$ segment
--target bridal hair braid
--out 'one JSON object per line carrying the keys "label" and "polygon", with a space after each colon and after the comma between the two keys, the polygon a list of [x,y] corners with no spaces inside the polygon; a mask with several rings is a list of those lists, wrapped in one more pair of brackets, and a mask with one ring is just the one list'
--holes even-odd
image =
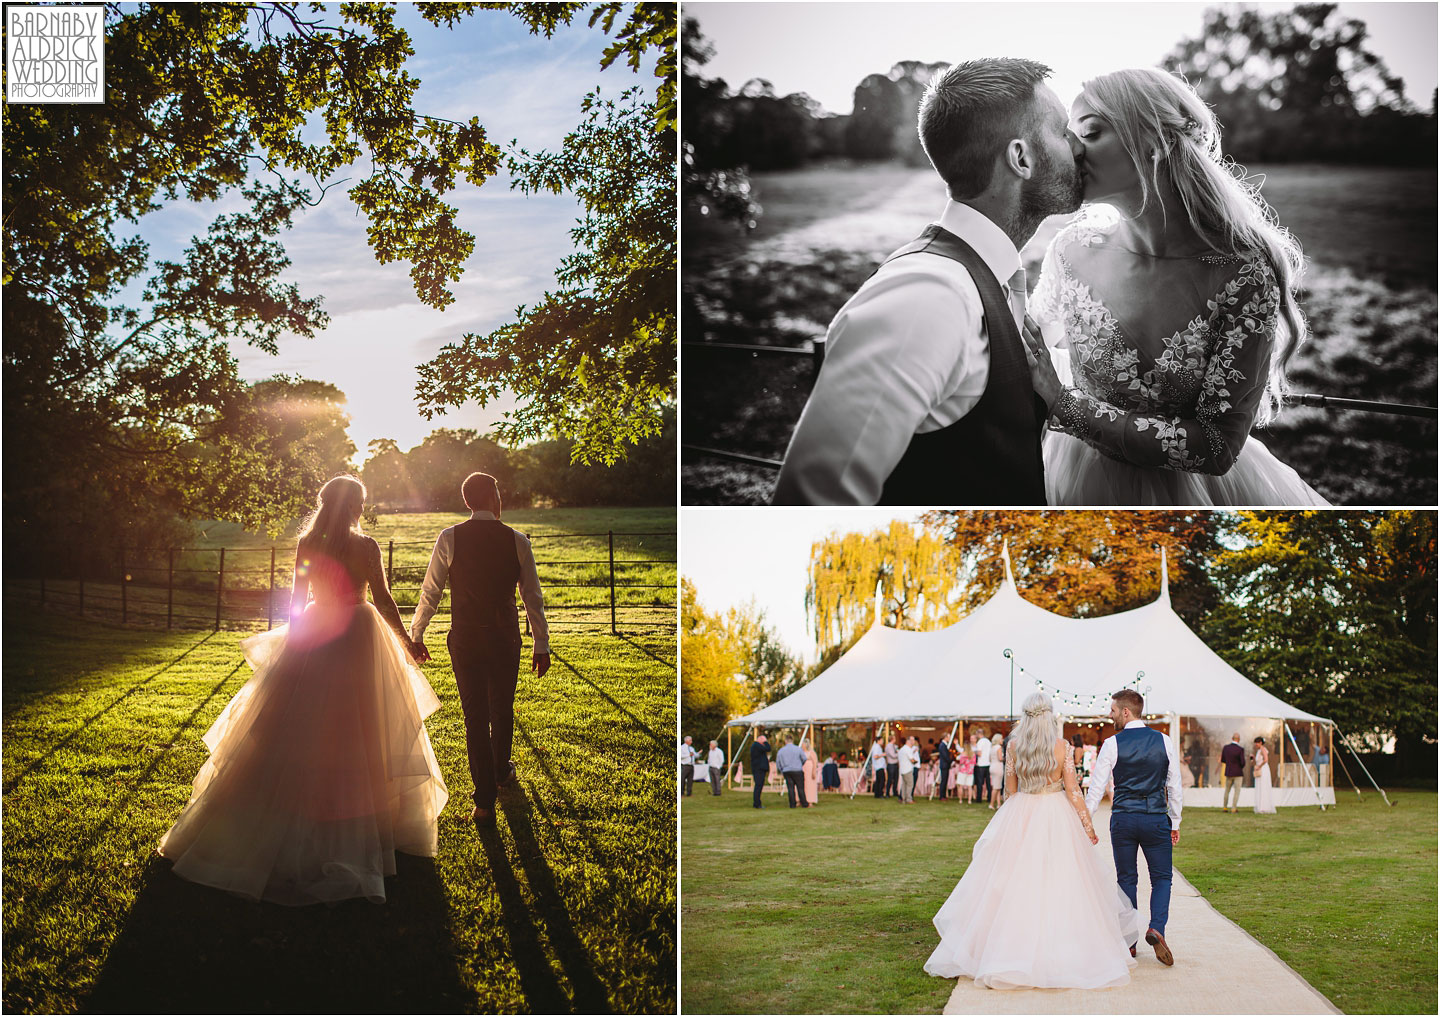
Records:
{"label": "bridal hair braid", "polygon": [[1142,212],[1164,181],[1175,192],[1194,230],[1211,249],[1224,256],[1244,256],[1256,251],[1263,254],[1280,286],[1280,306],[1266,386],[1258,416],[1261,425],[1273,420],[1288,389],[1286,370],[1293,355],[1310,333],[1294,295],[1305,265],[1299,242],[1282,226],[1256,186],[1245,180],[1243,168],[1222,156],[1219,124],[1210,108],[1184,79],[1155,68],[1138,68],[1104,74],[1082,84],[1083,95],[1094,109],[1106,118],[1132,160],[1142,183]]}
{"label": "bridal hair braid", "polygon": [[1014,769],[1018,789],[1022,791],[1038,790],[1048,783],[1055,764],[1054,746],[1062,734],[1062,723],[1055,713],[1052,699],[1044,693],[1034,692],[1022,702],[1022,714],[1016,727],[1006,742],[1006,770]]}
{"label": "bridal hair braid", "polygon": [[345,549],[350,534],[361,534],[360,521],[367,492],[362,482],[353,476],[337,476],[326,483],[320,490],[316,509],[301,526],[299,542],[316,548],[331,558],[339,560]]}

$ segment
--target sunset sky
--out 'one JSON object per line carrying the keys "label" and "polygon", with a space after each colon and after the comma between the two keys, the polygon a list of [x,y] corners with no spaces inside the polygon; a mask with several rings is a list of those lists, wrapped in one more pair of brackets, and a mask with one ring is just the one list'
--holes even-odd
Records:
{"label": "sunset sky", "polygon": [[[1053,67],[1051,85],[1068,105],[1084,80],[1103,71],[1156,64],[1181,38],[1197,34],[1209,3],[780,3],[770,4],[686,2],[686,17],[695,17],[717,52],[705,66],[704,76],[724,78],[735,90],[752,78],[769,79],[779,95],[806,91],[831,113],[851,113],[854,88],[869,73],[884,73],[900,59],[950,63],[981,56],[1025,56]],[[1339,12],[1367,23],[1370,47],[1405,81],[1407,96],[1426,110],[1437,82],[1436,50],[1437,6],[1430,2],[1414,3],[1339,3]],[[1252,5],[1264,11],[1287,10],[1294,4],[1266,3]]]}
{"label": "sunset sky", "polygon": [[[477,189],[463,181],[445,199],[460,210],[459,225],[476,236],[475,250],[454,290],[456,302],[443,312],[422,305],[413,293],[408,263],[377,264],[365,237],[365,222],[340,186],[330,191],[321,204],[298,215],[293,229],[281,238],[294,263],[285,278],[296,282],[303,296],[322,294],[331,325],[313,340],[289,337],[276,357],[243,347],[235,349],[243,377],[255,381],[281,372],[334,383],[347,395],[351,436],[363,461],[369,440],[386,437],[408,450],[436,427],[488,428],[506,407],[469,405],[427,422],[415,406],[416,367],[468,331],[483,334],[511,320],[515,307],[536,302],[553,283],[552,271],[571,248],[569,234],[580,208],[570,196],[523,197],[501,176]],[[504,146],[514,137],[528,149],[557,148],[578,122],[581,96],[598,85],[611,97],[636,84],[654,88],[649,67],[638,75],[619,65],[602,73],[598,63],[607,40],[598,29],[586,29],[584,15],[549,39],[532,37],[518,19],[502,12],[479,12],[447,30],[429,25],[408,5],[401,5],[398,21],[409,31],[416,54],[406,68],[422,81],[415,100],[417,111],[461,121],[477,115],[494,143]],[[210,205],[176,202],[142,220],[138,231],[151,245],[151,258],[175,257],[216,215],[240,206],[237,196]],[[358,184],[365,168],[335,174]]]}

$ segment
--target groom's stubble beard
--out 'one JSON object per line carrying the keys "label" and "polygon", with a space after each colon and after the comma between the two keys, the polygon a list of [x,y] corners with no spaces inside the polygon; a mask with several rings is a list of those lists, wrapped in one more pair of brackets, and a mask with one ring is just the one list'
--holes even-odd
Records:
{"label": "groom's stubble beard", "polygon": [[1013,238],[1022,238],[1015,246],[1020,247],[1031,238],[1042,221],[1051,215],[1066,214],[1076,211],[1080,206],[1083,195],[1083,182],[1077,166],[1071,159],[1056,161],[1044,148],[1037,145],[1039,156],[1036,175],[1022,182],[1019,204],[1012,223],[1005,231]]}

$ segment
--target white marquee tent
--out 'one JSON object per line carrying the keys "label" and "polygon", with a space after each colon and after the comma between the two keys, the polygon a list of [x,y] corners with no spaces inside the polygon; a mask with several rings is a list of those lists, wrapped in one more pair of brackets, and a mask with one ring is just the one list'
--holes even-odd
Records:
{"label": "white marquee tent", "polygon": [[[786,727],[880,721],[950,721],[1012,718],[1023,699],[1040,685],[1056,696],[1058,709],[1075,718],[1107,715],[1111,693],[1127,685],[1144,693],[1147,717],[1167,718],[1178,746],[1182,718],[1209,718],[1215,730],[1227,730],[1215,750],[1244,719],[1260,719],[1270,724],[1264,731],[1286,732],[1285,723],[1330,725],[1330,721],[1290,705],[1259,687],[1220,658],[1172,611],[1162,552],[1160,593],[1154,603],[1099,618],[1068,618],[1027,602],[1016,589],[1007,553],[1003,584],[990,600],[948,628],[924,632],[890,629],[877,622],[838,661],[792,695],[730,723],[735,726]],[[1275,788],[1277,804],[1316,804],[1318,790],[1305,786]],[[1219,787],[1187,788],[1187,804],[1219,806]],[[1333,786],[1318,787],[1320,801],[1333,805]],[[1266,738],[1274,754],[1279,738]]]}

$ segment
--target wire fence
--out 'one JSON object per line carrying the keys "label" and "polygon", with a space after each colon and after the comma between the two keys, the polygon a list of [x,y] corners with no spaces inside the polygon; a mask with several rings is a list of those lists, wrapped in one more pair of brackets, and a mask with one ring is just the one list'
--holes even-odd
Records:
{"label": "wire fence", "polygon": [[[172,629],[268,629],[288,621],[292,576],[291,548],[271,547],[127,548],[116,550],[115,567],[98,575],[5,578],[6,606],[31,606],[124,625]],[[608,631],[616,636],[626,631],[676,627],[677,589],[676,531],[613,531],[549,534],[531,537],[549,626],[552,631]],[[403,615],[413,611],[418,601],[433,541],[389,541],[383,544],[387,583]],[[551,557],[557,548],[563,553],[566,541],[583,541],[578,557]],[[437,609],[436,620],[449,617],[450,599],[448,588]]]}

